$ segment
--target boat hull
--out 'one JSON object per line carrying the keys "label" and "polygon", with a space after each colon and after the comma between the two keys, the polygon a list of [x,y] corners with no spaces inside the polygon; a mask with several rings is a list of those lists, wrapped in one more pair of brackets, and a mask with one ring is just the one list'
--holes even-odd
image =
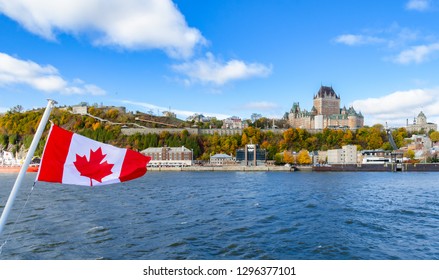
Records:
{"label": "boat hull", "polygon": [[[0,173],[17,173],[21,170],[21,166],[0,166]],[[26,172],[38,172],[38,170],[39,166],[33,165],[32,165],[28,167]]]}

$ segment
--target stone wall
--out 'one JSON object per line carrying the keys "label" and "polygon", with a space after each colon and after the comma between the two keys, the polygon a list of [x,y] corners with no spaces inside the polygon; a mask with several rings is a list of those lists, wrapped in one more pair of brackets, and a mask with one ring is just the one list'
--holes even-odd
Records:
{"label": "stone wall", "polygon": [[[188,128],[122,128],[121,131],[124,135],[132,135],[137,133],[144,134],[149,134],[147,133],[155,134],[159,134],[167,130],[170,133],[179,133],[183,131],[183,130],[187,130],[191,135],[212,135],[217,132],[220,135],[233,135],[235,134],[242,135],[243,129],[210,129]],[[261,129],[262,132],[266,132],[270,131],[277,134],[281,134],[287,129]]]}

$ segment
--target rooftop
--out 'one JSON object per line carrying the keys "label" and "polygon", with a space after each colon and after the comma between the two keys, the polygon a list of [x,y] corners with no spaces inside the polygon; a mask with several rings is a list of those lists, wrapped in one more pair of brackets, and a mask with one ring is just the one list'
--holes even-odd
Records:
{"label": "rooftop", "polygon": [[340,98],[335,92],[332,87],[324,86],[322,85],[319,90],[317,94],[314,97],[314,99],[319,98],[331,97],[335,97],[336,99],[340,99]]}

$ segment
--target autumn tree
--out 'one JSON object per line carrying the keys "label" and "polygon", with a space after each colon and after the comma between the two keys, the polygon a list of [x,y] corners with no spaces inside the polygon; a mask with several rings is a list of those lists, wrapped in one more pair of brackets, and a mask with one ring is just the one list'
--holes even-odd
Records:
{"label": "autumn tree", "polygon": [[297,163],[301,165],[308,165],[312,163],[312,160],[310,156],[308,151],[306,150],[302,150],[298,153],[297,158]]}
{"label": "autumn tree", "polygon": [[404,154],[404,156],[409,158],[410,160],[414,160],[415,156],[415,152],[411,149],[407,150]]}
{"label": "autumn tree", "polygon": [[293,154],[289,151],[285,150],[283,154],[283,161],[284,163],[293,164],[295,163],[295,158]]}
{"label": "autumn tree", "polygon": [[439,142],[439,133],[438,131],[434,131],[429,134],[431,135],[429,135],[432,142]]}

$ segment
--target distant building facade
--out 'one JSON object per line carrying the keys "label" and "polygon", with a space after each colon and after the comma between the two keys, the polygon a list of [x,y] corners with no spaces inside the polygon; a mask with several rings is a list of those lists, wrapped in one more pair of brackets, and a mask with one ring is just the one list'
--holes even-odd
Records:
{"label": "distant building facade", "polygon": [[196,114],[196,113],[188,117],[187,118],[186,120],[190,122],[192,121],[197,122],[209,122],[211,119],[211,117],[207,117],[202,114]]}
{"label": "distant building facade", "polygon": [[427,122],[427,118],[423,112],[421,111],[418,115],[414,120],[412,125],[409,125],[407,124],[406,130],[410,133],[416,132],[423,131],[426,133],[427,133],[431,130],[437,130],[437,124]]}
{"label": "distant building facade", "polygon": [[87,106],[74,106],[72,107],[72,111],[74,114],[78,114],[83,115],[87,114]]}
{"label": "distant building facade", "polygon": [[210,164],[213,165],[218,165],[231,164],[235,163],[232,156],[225,154],[216,154],[212,156],[210,156]]}
{"label": "distant building facade", "polygon": [[415,150],[423,150],[423,149],[427,150],[432,148],[433,146],[433,144],[430,138],[426,135],[412,135],[411,139],[410,137],[405,140],[409,140],[408,149]]}
{"label": "distant building facade", "polygon": [[360,111],[358,114],[352,106],[348,110],[346,107],[340,108],[340,97],[335,92],[332,87],[322,86],[314,97],[312,111],[302,110],[300,107],[298,102],[293,104],[293,106],[288,115],[288,121],[291,127],[297,128],[310,129],[339,128],[343,128],[356,129],[364,126],[364,118]]}
{"label": "distant building facade", "polygon": [[328,150],[327,153],[327,160],[328,164],[356,164],[357,162],[357,146],[355,145],[345,145],[347,146],[342,146],[342,149],[338,149]]}
{"label": "distant building facade", "polygon": [[164,111],[162,112],[163,116],[173,118],[177,118],[176,114],[174,112],[168,111]]}
{"label": "distant building facade", "polygon": [[223,124],[222,128],[225,129],[241,129],[245,128],[242,119],[236,116],[233,116],[229,118],[223,120]]}
{"label": "distant building facade", "polygon": [[151,156],[151,160],[148,164],[148,167],[176,167],[191,166],[192,164],[193,155],[193,151],[183,146],[181,147],[151,147],[141,151],[141,153],[147,156]]}

